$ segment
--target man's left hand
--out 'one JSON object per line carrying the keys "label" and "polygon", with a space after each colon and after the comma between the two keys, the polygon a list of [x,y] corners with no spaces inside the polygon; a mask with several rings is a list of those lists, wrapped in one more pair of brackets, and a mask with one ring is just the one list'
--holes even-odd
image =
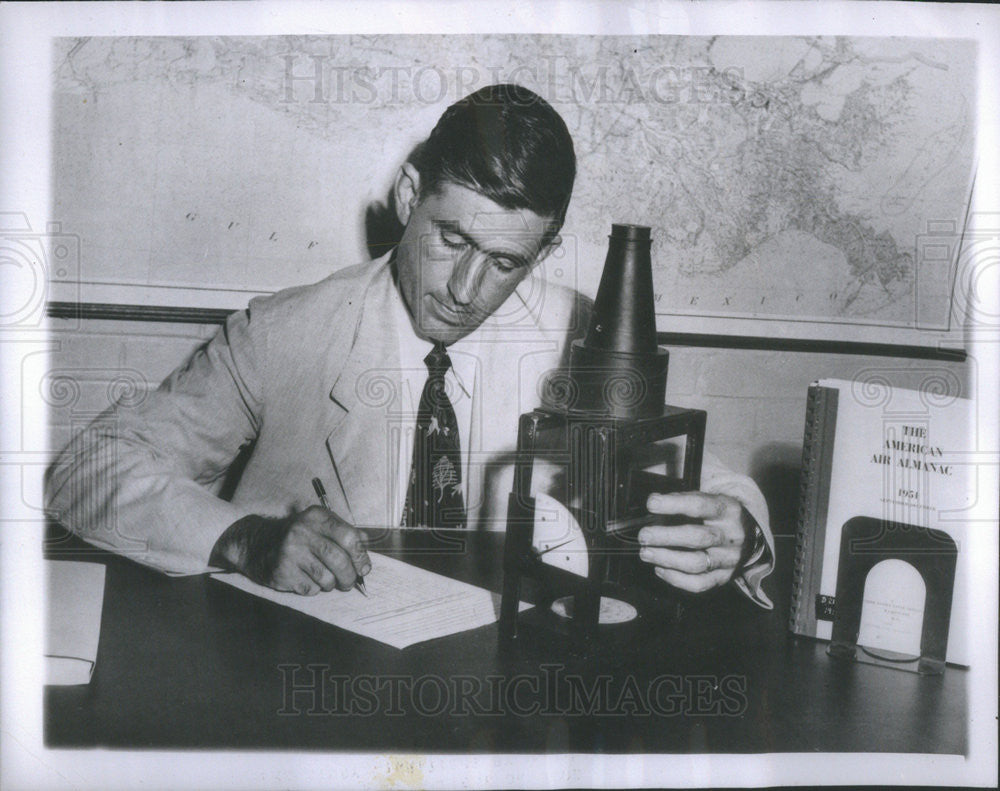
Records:
{"label": "man's left hand", "polygon": [[647,499],[649,513],[684,517],[690,521],[673,526],[653,525],[642,528],[638,534],[641,559],[652,564],[656,574],[670,585],[691,592],[702,592],[726,584],[738,569],[751,520],[739,501],[727,495],[698,492],[654,494]]}

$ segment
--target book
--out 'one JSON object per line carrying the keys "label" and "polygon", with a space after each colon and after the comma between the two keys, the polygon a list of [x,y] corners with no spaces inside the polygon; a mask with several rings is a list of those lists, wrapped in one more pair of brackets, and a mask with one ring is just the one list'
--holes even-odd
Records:
{"label": "book", "polygon": [[101,564],[72,561],[46,561],[48,601],[45,658],[46,684],[59,685],[86,684],[90,682],[96,663],[100,633],[105,579],[105,566]]}
{"label": "book", "polygon": [[860,645],[868,656],[895,662],[921,658],[921,673],[939,646],[950,663],[967,665],[969,653],[968,602],[970,509],[975,505],[975,471],[973,461],[973,413],[971,401],[944,394],[933,380],[922,391],[893,387],[881,378],[855,381],[821,379],[809,387],[802,456],[802,472],[789,628],[793,634]]}

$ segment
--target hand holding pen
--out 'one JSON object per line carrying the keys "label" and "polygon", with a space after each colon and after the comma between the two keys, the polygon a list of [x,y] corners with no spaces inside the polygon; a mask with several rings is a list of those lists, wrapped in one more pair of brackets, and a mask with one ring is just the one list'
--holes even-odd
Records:
{"label": "hand holding pen", "polygon": [[350,590],[371,568],[371,562],[365,547],[364,534],[323,506],[315,505],[285,517],[267,517],[251,514],[230,525],[216,543],[209,560],[211,565],[241,573],[251,580],[279,591],[289,591],[304,595],[315,595],[321,591]]}
{"label": "hand holding pen", "polygon": [[[333,511],[331,507],[324,487],[320,479],[317,477],[312,479],[312,485],[323,508],[330,512],[334,517],[339,518]],[[364,582],[364,577],[362,573],[358,573],[354,585],[354,587],[367,597],[367,593]]]}

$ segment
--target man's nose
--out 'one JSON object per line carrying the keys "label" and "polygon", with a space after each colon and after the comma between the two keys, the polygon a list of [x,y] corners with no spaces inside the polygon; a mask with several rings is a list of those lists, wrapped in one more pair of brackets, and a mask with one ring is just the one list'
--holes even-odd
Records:
{"label": "man's nose", "polygon": [[471,303],[477,295],[488,264],[488,258],[479,251],[473,249],[463,250],[454,262],[452,272],[447,284],[450,295],[456,304],[467,305]]}

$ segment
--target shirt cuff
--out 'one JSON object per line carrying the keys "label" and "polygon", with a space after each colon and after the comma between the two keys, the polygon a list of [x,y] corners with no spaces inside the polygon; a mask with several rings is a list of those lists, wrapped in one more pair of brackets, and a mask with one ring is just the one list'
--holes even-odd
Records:
{"label": "shirt cuff", "polygon": [[773,604],[762,588],[762,580],[772,571],[774,564],[774,557],[762,529],[753,517],[746,514],[753,522],[753,532],[751,540],[755,543],[750,555],[743,563],[733,580],[735,585],[758,605],[769,610],[773,609]]}

